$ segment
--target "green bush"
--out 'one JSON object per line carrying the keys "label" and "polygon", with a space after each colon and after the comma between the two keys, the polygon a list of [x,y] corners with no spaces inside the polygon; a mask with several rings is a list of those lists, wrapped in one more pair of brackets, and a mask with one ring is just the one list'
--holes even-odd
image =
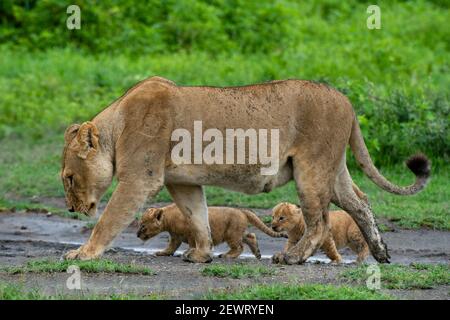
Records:
{"label": "green bush", "polygon": [[74,2],[81,7],[81,30],[67,30],[66,25],[66,8],[74,1],[56,0],[2,0],[0,6],[0,139],[12,135],[40,138],[56,133],[60,134],[70,122],[88,120],[135,83],[149,76],[160,75],[182,84],[239,85],[276,79],[295,78],[325,81],[344,92],[350,98],[359,117],[367,145],[377,164],[399,163],[416,151],[426,152],[433,160],[448,161],[450,147],[448,90],[450,86],[449,49],[450,30],[447,26],[449,4],[445,1],[378,1],[382,11],[382,29],[369,31],[366,26],[366,1],[299,1],[193,0],[143,1],[119,0],[98,1],[80,0]]}
{"label": "green bush", "polygon": [[78,31],[69,31],[65,26],[67,17],[66,8],[75,2],[64,0],[25,0],[19,1],[7,0],[2,2],[0,8],[3,12],[0,41],[8,41],[36,49],[45,49],[49,47],[64,47],[69,44],[92,51],[126,51],[136,53],[149,53],[184,50],[199,49],[217,53],[226,50],[252,51],[268,52],[277,48],[288,41],[296,40],[289,35],[296,35],[294,27],[298,24],[298,5],[290,1],[267,1],[221,0],[207,1],[203,0],[135,1],[126,0],[112,1],[95,1],[81,0],[75,1],[81,10],[82,29]]}

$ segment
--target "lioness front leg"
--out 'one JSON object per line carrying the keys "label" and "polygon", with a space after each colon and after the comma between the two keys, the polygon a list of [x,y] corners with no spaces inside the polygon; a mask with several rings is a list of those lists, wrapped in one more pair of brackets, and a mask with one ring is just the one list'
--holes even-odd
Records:
{"label": "lioness front leg", "polygon": [[156,252],[155,255],[158,256],[172,256],[182,243],[181,239],[174,237],[171,236],[168,246],[164,250]]}
{"label": "lioness front leg", "polygon": [[212,261],[212,256],[211,251],[212,243],[208,218],[208,211],[202,186],[172,185],[166,185],[167,188],[177,206],[190,220],[194,229],[195,247],[187,250],[183,255],[183,260],[191,262],[199,262],[203,263]]}
{"label": "lioness front leg", "polygon": [[85,260],[95,259],[101,256],[117,235],[133,221],[135,214],[147,197],[156,195],[161,188],[162,184],[154,184],[153,187],[137,183],[131,184],[119,182],[118,186],[99,220],[95,226],[87,243],[75,250],[72,250],[65,254],[65,259],[70,260],[76,259]]}

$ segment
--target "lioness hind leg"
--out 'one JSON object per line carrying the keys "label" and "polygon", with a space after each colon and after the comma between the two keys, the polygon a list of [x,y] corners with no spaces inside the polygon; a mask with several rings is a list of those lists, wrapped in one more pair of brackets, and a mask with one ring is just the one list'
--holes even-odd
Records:
{"label": "lioness hind leg", "polygon": [[352,181],[347,168],[344,163],[345,166],[337,176],[334,188],[334,194],[332,199],[333,203],[349,213],[358,226],[368,245],[372,254],[377,261],[383,263],[389,263],[389,256],[386,245],[383,240],[379,231],[369,204],[357,196],[353,190],[352,185]]}
{"label": "lioness hind leg", "polygon": [[257,240],[255,233],[251,233],[245,232],[247,233],[244,233],[243,241],[250,249],[257,259],[261,259],[261,255]]}
{"label": "lioness hind leg", "polygon": [[[301,206],[305,221],[306,227],[306,231],[303,236],[297,244],[291,248],[284,255],[284,262],[288,264],[303,263],[322,245],[330,231],[328,212],[328,207],[330,202],[331,196],[330,180],[333,175],[329,167],[327,163],[318,159],[315,161],[309,161],[304,158],[300,157],[293,160],[294,170],[294,177],[301,202]],[[319,162],[323,162],[322,166]]]}
{"label": "lioness hind leg", "polygon": [[191,262],[199,262],[203,263],[212,261],[212,256],[211,251],[212,243],[208,218],[208,210],[206,205],[206,201],[202,186],[170,185],[166,186],[174,201],[183,214],[185,214],[190,220],[192,224],[195,241],[195,248],[188,249],[183,255],[183,260]]}

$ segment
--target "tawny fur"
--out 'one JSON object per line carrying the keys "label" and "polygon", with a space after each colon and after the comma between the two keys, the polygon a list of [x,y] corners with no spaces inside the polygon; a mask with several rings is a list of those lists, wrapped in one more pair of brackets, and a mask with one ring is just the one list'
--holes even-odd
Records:
{"label": "tawny fur", "polygon": [[[226,242],[230,248],[228,252],[219,256],[226,258],[237,258],[242,252],[244,243],[248,246],[257,259],[261,259],[261,254],[257,242],[256,235],[247,231],[248,224],[251,224],[270,236],[275,237],[279,237],[286,236],[281,233],[276,232],[267,227],[254,213],[248,210],[242,209],[223,207],[209,207],[208,210],[212,241],[214,246]],[[157,252],[156,255],[173,255],[182,242],[188,243],[191,248],[195,248],[195,232],[189,218],[184,215],[175,204],[160,208],[152,208],[147,210],[142,216],[137,236],[144,241],[149,239],[163,232],[168,232],[170,235],[170,240],[167,248],[162,251]]]}
{"label": "tawny fur", "polygon": [[[361,229],[373,255],[380,262],[388,262],[389,256],[386,246],[376,225],[370,206],[359,198],[351,187],[352,180],[346,166],[346,147],[350,146],[357,162],[368,177],[381,188],[391,193],[407,195],[419,192],[428,180],[430,168],[428,159],[423,156],[413,158],[408,162],[409,168],[417,175],[414,185],[403,187],[395,186],[380,174],[371,159],[363,139],[356,115],[348,99],[341,93],[325,85],[303,80],[287,80],[247,86],[222,88],[181,86],[160,77],[152,77],[137,84],[91,120],[80,125],[72,125],[66,130],[61,175],[69,209],[93,215],[102,196],[116,175],[118,183],[115,191],[86,244],[65,254],[66,259],[92,259],[100,256],[118,234],[132,222],[134,215],[149,197],[154,197],[165,186],[183,214],[191,219],[195,234],[195,246],[184,253],[184,259],[193,262],[211,262],[211,238],[203,185],[212,185],[250,194],[268,192],[294,179],[307,227],[306,235],[284,255],[283,262],[290,264],[303,262],[319,247],[327,233],[328,208],[331,201],[349,213]],[[176,144],[171,138],[175,129],[186,129],[194,138],[194,121],[202,121],[203,129],[216,128],[225,138],[227,129],[279,129],[278,172],[272,175],[261,175],[262,163],[230,164],[177,164],[172,161],[171,152]],[[194,159],[194,147],[189,158]]]}
{"label": "tawny fur", "polygon": [[[331,229],[329,235],[325,240],[320,248],[333,262],[340,263],[342,260],[341,256],[337,250],[348,247],[357,255],[356,263],[363,263],[369,254],[369,248],[364,238],[354,220],[343,210],[338,211],[330,211],[329,215],[330,225]],[[275,231],[280,232],[285,231],[288,235],[288,239],[282,253],[275,254],[273,257],[274,261],[278,259],[302,238],[305,230],[305,223],[301,208],[289,203],[281,203],[273,208],[272,215],[272,227]]]}

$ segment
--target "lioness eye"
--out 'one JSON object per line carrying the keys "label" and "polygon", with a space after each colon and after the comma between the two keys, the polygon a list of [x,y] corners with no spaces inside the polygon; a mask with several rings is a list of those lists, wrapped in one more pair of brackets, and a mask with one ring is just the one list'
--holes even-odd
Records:
{"label": "lioness eye", "polygon": [[67,178],[66,178],[68,182],[69,186],[73,186],[74,180],[73,175],[69,175],[71,176],[67,176]]}
{"label": "lioness eye", "polygon": [[284,220],[284,217],[280,217],[279,219],[280,221]]}

